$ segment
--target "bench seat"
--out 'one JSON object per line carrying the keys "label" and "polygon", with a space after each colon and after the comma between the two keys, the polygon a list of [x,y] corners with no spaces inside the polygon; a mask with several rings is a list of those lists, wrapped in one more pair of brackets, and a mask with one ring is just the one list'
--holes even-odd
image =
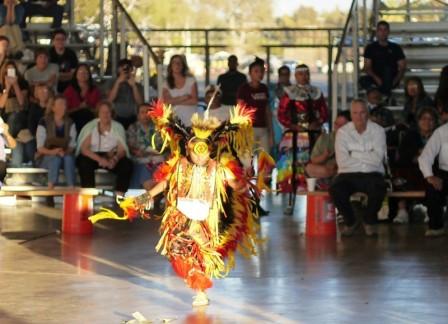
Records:
{"label": "bench seat", "polygon": [[[425,196],[425,192],[423,191],[392,191],[394,192],[389,192],[388,191],[387,196],[393,198],[424,198]],[[297,195],[304,196],[312,195],[313,196],[323,196],[328,195],[328,191],[314,191],[310,192],[304,191],[302,192],[297,192]]]}

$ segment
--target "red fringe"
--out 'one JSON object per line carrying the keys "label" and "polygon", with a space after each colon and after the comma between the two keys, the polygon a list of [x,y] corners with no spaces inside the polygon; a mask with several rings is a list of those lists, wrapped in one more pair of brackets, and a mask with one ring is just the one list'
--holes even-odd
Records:
{"label": "red fringe", "polygon": [[189,287],[195,290],[205,290],[211,288],[213,284],[210,278],[206,276],[202,270],[196,267],[186,260],[180,257],[174,257],[171,259],[171,263],[174,270],[179,277],[183,278]]}
{"label": "red fringe", "polygon": [[153,119],[153,120],[159,118],[163,117],[164,113],[164,105],[162,101],[160,100],[155,100],[152,104],[151,108],[148,113],[149,117]]}
{"label": "red fringe", "polygon": [[131,221],[140,216],[140,212],[134,208],[130,207],[124,209],[124,214],[127,215],[128,220],[130,220]]}
{"label": "red fringe", "polygon": [[166,163],[163,163],[158,166],[153,175],[153,181],[156,183],[163,181],[168,179],[171,172],[172,171],[170,166]]}
{"label": "red fringe", "polygon": [[236,179],[243,179],[245,175],[244,167],[243,169],[235,160],[231,160],[226,166],[228,167],[235,176]]}
{"label": "red fringe", "polygon": [[[237,249],[238,244],[244,235],[245,236],[248,232],[247,219],[249,215],[249,211],[247,209],[248,207],[246,206],[245,212],[240,215],[241,220],[240,218],[241,225],[236,228],[236,232],[235,237],[234,237],[224,245],[217,249],[217,252],[221,254],[224,258],[228,256],[229,252],[234,251]],[[239,203],[244,205],[245,206],[244,198],[240,196],[241,197],[232,197],[235,199],[239,199]]]}

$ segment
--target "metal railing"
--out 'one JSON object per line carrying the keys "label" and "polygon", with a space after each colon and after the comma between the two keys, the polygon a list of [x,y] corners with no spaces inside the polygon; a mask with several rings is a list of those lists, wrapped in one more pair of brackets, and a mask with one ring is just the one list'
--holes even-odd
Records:
{"label": "metal railing", "polygon": [[[163,79],[163,71],[162,60],[153,50],[151,46],[123,5],[119,0],[106,1],[100,0],[100,42],[99,51],[100,77],[104,78],[106,70],[106,62],[105,58],[106,46],[108,47],[108,53],[112,77],[117,77],[117,64],[120,59],[127,57],[127,51],[126,47],[128,40],[128,33],[132,32],[140,44],[143,48],[143,78],[144,100],[148,102],[150,87],[149,83],[150,75],[150,58],[156,66],[157,72],[158,95],[161,96],[161,92]],[[107,24],[105,20],[107,10],[110,10],[112,18],[110,24],[110,28],[107,28]],[[111,39],[111,45],[109,48],[108,40]],[[111,32],[110,37],[106,34]]]}
{"label": "metal railing", "polygon": [[331,99],[332,119],[335,120],[338,110],[348,110],[348,98],[354,98],[358,96],[358,82],[360,71],[360,65],[361,49],[373,38],[372,27],[376,25],[379,9],[380,1],[376,0],[371,1],[363,0],[353,0],[351,4],[341,37],[338,41],[338,45],[337,52],[333,66],[333,72],[331,76],[332,88]]}
{"label": "metal railing", "polygon": [[[143,44],[158,67],[157,71],[159,96],[163,77],[163,56],[165,51],[175,49],[190,51],[203,54],[205,65],[205,86],[211,83],[212,58],[214,50],[235,49],[241,47],[241,44],[235,44],[228,37],[234,35],[250,34],[252,38],[258,40],[254,53],[266,58],[267,71],[266,76],[269,85],[272,71],[271,58],[279,49],[299,49],[321,48],[326,50],[329,69],[327,74],[329,92],[331,87],[331,63],[333,59],[334,39],[341,36],[342,28],[247,28],[243,29],[221,28],[173,28],[169,29],[151,28],[138,28],[121,3],[117,0],[112,0],[112,8],[105,7],[104,0],[100,0],[100,5],[103,9],[100,18],[100,45],[99,49],[100,77],[106,76],[106,53],[111,67],[107,74],[116,75],[116,62],[134,49]],[[189,41],[179,35],[190,34]],[[109,22],[104,21],[107,16],[112,17]],[[135,37],[129,37],[129,33],[135,33]],[[146,40],[151,39],[151,46]],[[150,77],[144,76],[145,81]],[[144,66],[145,72],[149,70]],[[136,46],[137,41],[140,45]],[[260,55],[261,50],[264,54]]]}
{"label": "metal railing", "polygon": [[[258,39],[257,52],[262,50],[266,63],[267,69],[266,73],[267,83],[271,81],[270,77],[272,70],[271,60],[273,52],[279,49],[315,49],[322,48],[327,50],[327,59],[330,66],[333,59],[332,55],[333,51],[333,39],[342,33],[342,28],[244,28],[240,29],[224,28],[199,28],[181,29],[177,28],[165,29],[159,29],[155,28],[147,29],[141,29],[142,33],[152,40],[152,47],[159,50],[178,49],[186,49],[204,52],[205,72],[205,85],[209,85],[211,78],[211,61],[212,51],[217,49],[221,50],[239,47],[225,39],[225,36],[236,34],[251,34],[254,39]],[[190,33],[193,40],[187,43],[180,37],[174,37],[181,33]],[[330,82],[331,67],[328,76]]]}
{"label": "metal railing", "polygon": [[420,21],[423,17],[427,17],[429,16],[441,18],[445,20],[448,13],[448,4],[446,1],[438,0],[434,0],[426,2],[415,0],[406,0],[402,3],[398,3],[393,7],[389,7],[385,6],[382,8],[387,10],[387,14],[385,15],[394,20],[398,20],[406,22]]}

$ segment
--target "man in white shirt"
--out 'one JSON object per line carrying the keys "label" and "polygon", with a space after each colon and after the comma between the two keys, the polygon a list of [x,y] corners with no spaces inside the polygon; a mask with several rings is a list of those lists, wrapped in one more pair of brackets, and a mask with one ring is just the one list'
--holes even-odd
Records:
{"label": "man in white shirt", "polygon": [[[443,209],[446,204],[446,200],[448,193],[448,124],[445,124],[436,129],[426,144],[421,154],[418,159],[419,167],[428,184],[426,191],[426,203],[428,210],[429,221],[428,228],[425,234],[427,236],[440,236],[445,234],[444,225]],[[433,168],[434,162],[438,155],[438,168]]]}
{"label": "man in white shirt", "polygon": [[384,179],[384,162],[386,155],[386,136],[383,128],[375,123],[369,120],[367,105],[364,100],[354,99],[351,104],[351,122],[340,128],[336,135],[335,150],[338,173],[330,188],[330,194],[339,212],[344,218],[344,225],[340,233],[346,236],[351,236],[359,224],[356,220],[350,200],[350,196],[358,191],[367,194],[367,205],[363,214],[364,229],[368,236],[376,235],[377,214],[381,207],[386,193],[386,185]]}

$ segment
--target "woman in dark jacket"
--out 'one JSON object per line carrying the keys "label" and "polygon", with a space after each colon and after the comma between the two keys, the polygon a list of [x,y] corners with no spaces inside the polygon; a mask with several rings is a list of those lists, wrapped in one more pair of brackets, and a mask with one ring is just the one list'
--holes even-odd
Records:
{"label": "woman in dark jacket", "polygon": [[[404,135],[398,149],[398,153],[397,170],[394,172],[397,177],[402,178],[406,181],[405,186],[407,190],[424,190],[425,186],[425,180],[419,168],[418,159],[426,143],[429,139],[436,127],[438,119],[437,111],[431,107],[425,107],[420,109],[417,115],[417,128],[410,128]],[[408,213],[405,199],[398,202],[398,210],[397,215],[393,221],[397,223],[406,223],[408,220]]]}

